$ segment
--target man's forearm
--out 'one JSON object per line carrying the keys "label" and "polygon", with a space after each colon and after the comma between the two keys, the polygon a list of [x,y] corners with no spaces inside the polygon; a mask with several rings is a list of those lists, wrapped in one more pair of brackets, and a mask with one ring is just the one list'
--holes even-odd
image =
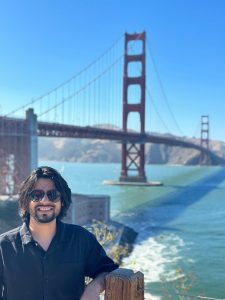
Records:
{"label": "man's forearm", "polygon": [[81,300],[95,300],[99,299],[99,294],[105,290],[105,278],[108,273],[106,272],[102,273],[101,273],[87,285],[83,294],[81,298]]}
{"label": "man's forearm", "polygon": [[100,273],[97,277],[90,282],[90,285],[94,285],[96,289],[99,293],[103,292],[105,289],[105,281],[106,275],[109,273],[105,272],[104,273]]}

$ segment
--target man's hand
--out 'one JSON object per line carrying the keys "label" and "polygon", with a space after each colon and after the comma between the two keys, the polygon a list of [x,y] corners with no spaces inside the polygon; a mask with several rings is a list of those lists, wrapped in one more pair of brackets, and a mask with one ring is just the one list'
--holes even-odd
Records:
{"label": "man's hand", "polygon": [[100,274],[86,286],[85,290],[80,300],[99,300],[99,294],[105,290],[105,278],[108,273],[102,273]]}

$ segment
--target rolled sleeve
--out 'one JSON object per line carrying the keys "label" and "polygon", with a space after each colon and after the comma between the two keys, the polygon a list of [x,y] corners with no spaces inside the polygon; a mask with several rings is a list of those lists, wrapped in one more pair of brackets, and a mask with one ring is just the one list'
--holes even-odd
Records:
{"label": "rolled sleeve", "polygon": [[86,273],[85,275],[89,277],[94,278],[98,275],[103,272],[110,272],[118,268],[118,265],[114,263],[112,259],[108,257],[104,249],[103,248],[94,236],[93,236],[91,241],[91,245],[86,266]]}

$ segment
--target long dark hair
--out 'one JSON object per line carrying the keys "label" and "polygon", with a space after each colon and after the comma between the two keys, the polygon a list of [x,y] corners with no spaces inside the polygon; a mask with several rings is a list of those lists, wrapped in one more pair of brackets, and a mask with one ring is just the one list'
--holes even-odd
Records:
{"label": "long dark hair", "polygon": [[22,182],[19,193],[19,197],[18,201],[19,205],[19,213],[23,221],[28,222],[30,218],[29,209],[30,196],[29,195],[32,190],[33,190],[36,183],[38,179],[42,178],[46,178],[51,180],[54,182],[56,189],[60,192],[62,205],[60,213],[57,218],[61,219],[65,216],[70,205],[72,201],[71,198],[71,189],[69,188],[67,183],[60,173],[53,168],[46,166],[41,166],[36,169]]}

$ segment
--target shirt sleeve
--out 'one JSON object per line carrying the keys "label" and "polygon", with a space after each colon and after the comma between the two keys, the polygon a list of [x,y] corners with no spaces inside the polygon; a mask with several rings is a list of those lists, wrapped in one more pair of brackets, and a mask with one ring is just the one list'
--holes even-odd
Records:
{"label": "shirt sleeve", "polygon": [[90,250],[88,254],[86,268],[86,272],[85,276],[89,277],[94,278],[98,275],[103,272],[110,272],[118,268],[119,266],[115,263],[114,263],[112,259],[108,257],[104,249],[103,248],[94,236],[95,235],[91,235],[90,240]]}

